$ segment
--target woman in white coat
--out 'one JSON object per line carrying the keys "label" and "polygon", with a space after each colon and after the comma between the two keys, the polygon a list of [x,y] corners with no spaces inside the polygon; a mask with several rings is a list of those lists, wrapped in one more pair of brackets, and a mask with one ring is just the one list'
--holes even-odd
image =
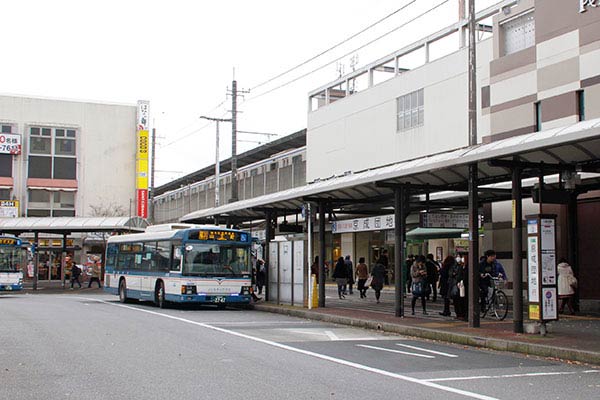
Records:
{"label": "woman in white coat", "polygon": [[558,273],[558,295],[559,299],[562,299],[559,309],[560,314],[564,312],[565,305],[567,305],[572,315],[575,313],[573,302],[575,291],[577,287],[577,280],[575,277],[572,268],[563,257],[557,267]]}

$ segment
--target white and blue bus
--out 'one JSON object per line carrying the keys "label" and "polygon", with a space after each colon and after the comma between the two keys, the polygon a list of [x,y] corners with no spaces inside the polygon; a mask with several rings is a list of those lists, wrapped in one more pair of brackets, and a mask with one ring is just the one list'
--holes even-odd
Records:
{"label": "white and blue bus", "polygon": [[250,234],[239,230],[225,229],[215,226],[181,225],[160,225],[148,227],[145,233],[121,235],[109,238],[107,245],[105,269],[105,291],[119,295],[121,303],[130,299],[149,300],[154,301],[160,308],[169,302],[214,304],[222,308],[229,304],[248,304],[251,299],[252,288],[251,279],[251,260],[250,251],[252,242]]}
{"label": "white and blue bus", "polygon": [[23,289],[23,275],[22,268],[25,264],[26,258],[26,249],[23,248],[21,239],[13,236],[4,235],[0,235],[0,291],[19,291]]}

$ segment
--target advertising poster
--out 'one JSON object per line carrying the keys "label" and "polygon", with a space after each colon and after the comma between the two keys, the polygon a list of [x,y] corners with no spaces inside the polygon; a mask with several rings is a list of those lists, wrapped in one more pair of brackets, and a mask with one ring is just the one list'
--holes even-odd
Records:
{"label": "advertising poster", "polygon": [[534,320],[540,320],[540,312],[539,305],[537,304],[530,304],[529,307],[529,319]]}
{"label": "advertising poster", "polygon": [[528,297],[530,302],[539,302],[539,287],[538,264],[538,237],[528,237],[527,245],[528,259]]}
{"label": "advertising poster", "polygon": [[553,285],[557,284],[556,279],[556,256],[554,252],[542,251],[541,256],[542,278],[542,285]]}
{"label": "advertising poster", "polygon": [[0,217],[5,218],[14,218],[19,217],[19,200],[0,200]]}
{"label": "advertising poster", "polygon": [[558,302],[557,297],[557,293],[556,288],[544,288],[543,291],[542,314],[544,320],[554,320],[558,318],[557,307]]}
{"label": "advertising poster", "polygon": [[555,223],[554,219],[541,219],[541,238],[542,250],[555,250]]}
{"label": "advertising poster", "polygon": [[537,220],[528,220],[527,223],[527,233],[530,234],[537,234],[538,230]]}

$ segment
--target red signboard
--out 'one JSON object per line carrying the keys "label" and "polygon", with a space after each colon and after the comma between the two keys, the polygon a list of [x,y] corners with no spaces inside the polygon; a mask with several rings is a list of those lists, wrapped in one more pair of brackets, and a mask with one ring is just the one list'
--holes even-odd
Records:
{"label": "red signboard", "polygon": [[148,218],[148,190],[146,189],[138,189],[137,192],[136,196],[137,210],[137,216],[144,218]]}

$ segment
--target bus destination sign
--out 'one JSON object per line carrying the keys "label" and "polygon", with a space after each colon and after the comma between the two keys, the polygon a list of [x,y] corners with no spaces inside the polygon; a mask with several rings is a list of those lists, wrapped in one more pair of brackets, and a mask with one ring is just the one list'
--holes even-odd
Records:
{"label": "bus destination sign", "polygon": [[0,238],[0,246],[20,246],[21,244],[21,240],[16,238],[10,238],[2,237],[4,238]]}
{"label": "bus destination sign", "polygon": [[216,230],[201,230],[199,231],[194,231],[189,233],[189,239],[192,240],[215,241],[227,241],[248,242],[248,235],[244,233],[232,231]]}

